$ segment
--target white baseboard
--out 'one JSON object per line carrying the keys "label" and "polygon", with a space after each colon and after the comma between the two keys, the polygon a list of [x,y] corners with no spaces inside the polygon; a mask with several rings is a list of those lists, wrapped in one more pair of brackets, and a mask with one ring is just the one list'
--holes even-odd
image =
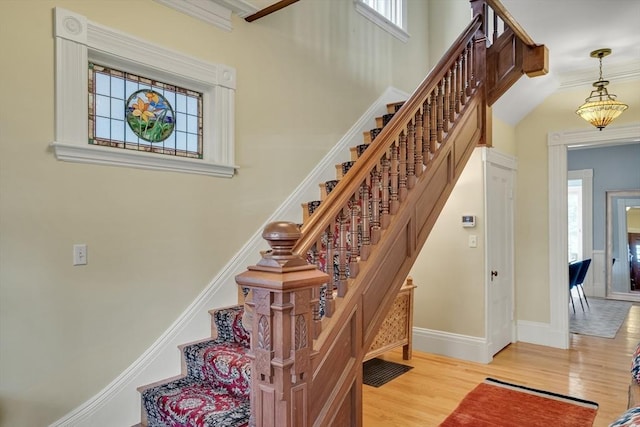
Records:
{"label": "white baseboard", "polygon": [[204,338],[210,331],[210,320],[208,310],[237,303],[235,276],[246,270],[246,266],[255,264],[259,259],[259,253],[268,247],[262,237],[263,228],[270,222],[285,220],[300,223],[302,215],[300,203],[319,198],[318,183],[335,178],[335,164],[349,160],[349,147],[362,143],[362,133],[375,127],[375,118],[387,113],[386,104],[408,99],[409,94],[390,87],[377,99],[325,157],[242,248],[225,266],[203,291],[170,327],[130,366],[102,390],[90,399],[52,424],[51,427],[104,427],[133,425],[140,422],[141,402],[137,387],[180,374],[181,363],[178,345]]}
{"label": "white baseboard", "polygon": [[482,363],[489,363],[492,359],[489,348],[488,342],[483,338],[474,337],[421,328],[413,327],[413,349],[417,351],[437,354],[453,358]]}
{"label": "white baseboard", "polygon": [[563,332],[552,329],[550,324],[546,323],[518,320],[517,323],[517,341],[546,346],[566,349],[567,347],[566,342],[568,342],[567,337],[568,331]]}

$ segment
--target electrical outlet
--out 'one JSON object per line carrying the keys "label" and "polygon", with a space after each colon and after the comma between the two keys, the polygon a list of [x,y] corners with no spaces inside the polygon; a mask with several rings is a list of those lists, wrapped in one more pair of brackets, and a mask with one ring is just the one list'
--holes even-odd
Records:
{"label": "electrical outlet", "polygon": [[476,248],[477,246],[477,236],[475,235],[469,235],[469,239],[468,244],[470,248]]}
{"label": "electrical outlet", "polygon": [[87,244],[73,244],[73,266],[82,265],[87,265]]}

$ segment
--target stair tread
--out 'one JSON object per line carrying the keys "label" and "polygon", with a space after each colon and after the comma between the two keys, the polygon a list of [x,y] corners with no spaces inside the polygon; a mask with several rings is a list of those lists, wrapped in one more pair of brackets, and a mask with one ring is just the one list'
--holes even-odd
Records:
{"label": "stair tread", "polygon": [[176,426],[180,425],[207,426],[217,426],[240,427],[248,425],[250,410],[250,398],[240,397],[232,394],[222,388],[215,387],[204,381],[186,377],[147,390],[142,394],[149,426]]}

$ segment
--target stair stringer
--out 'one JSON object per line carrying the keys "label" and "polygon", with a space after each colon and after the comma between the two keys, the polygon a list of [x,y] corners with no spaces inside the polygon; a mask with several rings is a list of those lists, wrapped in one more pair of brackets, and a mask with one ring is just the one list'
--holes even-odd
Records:
{"label": "stair stringer", "polygon": [[362,361],[376,334],[445,204],[474,149],[482,140],[485,114],[482,96],[475,96],[470,100],[458,122],[437,154],[402,204],[367,260],[361,263],[358,277],[349,280],[349,290],[344,298],[336,300],[336,310],[333,316],[323,320],[322,328],[323,332],[314,343],[313,378],[310,390],[309,425],[318,426],[345,425],[358,426],[362,424],[361,413]]}

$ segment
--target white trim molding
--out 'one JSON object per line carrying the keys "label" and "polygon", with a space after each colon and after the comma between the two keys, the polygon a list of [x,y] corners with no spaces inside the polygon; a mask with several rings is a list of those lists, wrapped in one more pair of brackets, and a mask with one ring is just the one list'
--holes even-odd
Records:
{"label": "white trim molding", "polygon": [[[56,158],[65,161],[201,174],[220,177],[233,177],[237,168],[234,164],[234,122],[236,70],[228,66],[206,62],[89,21],[82,15],[57,7],[55,11],[55,132],[55,141],[51,144]],[[194,159],[130,150],[100,147],[88,143],[88,61],[95,62],[143,75],[203,93],[203,159]]]}
{"label": "white trim molding", "polygon": [[480,363],[489,363],[493,358],[490,353],[489,344],[485,338],[481,338],[427,329],[415,327],[413,329],[413,349],[418,351],[437,354],[449,357]]}
{"label": "white trim molding", "polygon": [[548,134],[548,158],[549,188],[548,197],[549,209],[548,213],[549,227],[549,284],[550,306],[549,342],[540,344],[567,349],[569,345],[569,305],[567,287],[567,268],[568,260],[567,245],[568,239],[567,220],[567,148],[607,146],[617,145],[640,141],[640,122],[617,126],[609,126],[602,133],[594,129],[552,132]]}
{"label": "white trim molding", "polygon": [[231,16],[233,12],[243,18],[256,13],[259,9],[255,6],[243,0],[153,0],[159,3],[192,17],[199,19],[209,24],[226,31],[232,31],[232,21]]}

